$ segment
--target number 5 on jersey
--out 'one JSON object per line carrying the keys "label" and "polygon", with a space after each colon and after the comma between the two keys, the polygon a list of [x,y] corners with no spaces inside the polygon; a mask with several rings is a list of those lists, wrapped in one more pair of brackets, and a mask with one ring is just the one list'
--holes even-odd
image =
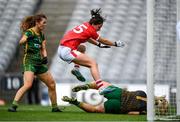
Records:
{"label": "number 5 on jersey", "polygon": [[80,25],[73,29],[73,32],[78,33],[82,33],[84,29],[88,29],[86,28],[88,27],[83,24]]}

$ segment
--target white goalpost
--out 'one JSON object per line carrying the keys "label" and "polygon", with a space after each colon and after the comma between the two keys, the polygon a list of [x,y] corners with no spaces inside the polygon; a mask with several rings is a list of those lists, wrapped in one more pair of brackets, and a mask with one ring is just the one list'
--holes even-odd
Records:
{"label": "white goalpost", "polygon": [[[176,25],[177,30],[176,28],[177,40],[177,49],[176,53],[177,59],[177,68],[176,72],[177,70],[176,78],[177,82],[176,80],[177,84],[177,92],[176,96],[177,106],[177,115],[180,115],[180,93],[179,95],[180,91],[180,28],[179,26],[179,30],[178,27]],[[177,25],[179,25],[180,26],[180,4],[180,0],[177,0]]]}
{"label": "white goalpost", "polygon": [[[178,32],[178,28],[180,29],[180,0],[146,0],[147,12],[147,42],[146,44],[147,48],[146,52],[147,56],[146,60],[147,68],[146,66],[147,72],[147,120],[151,121],[156,120],[180,120],[180,32]],[[157,108],[155,104],[155,96],[159,96],[161,95],[165,95],[168,102],[168,110],[164,114],[160,113],[158,109],[164,109],[162,108]],[[176,26],[178,22],[179,22],[179,26]]]}
{"label": "white goalpost", "polygon": [[154,22],[153,23],[154,19],[154,0],[147,0],[147,120],[154,120],[154,77],[153,73],[154,65],[153,56],[154,58],[153,49],[153,36],[154,34],[153,35],[154,30],[153,32]]}

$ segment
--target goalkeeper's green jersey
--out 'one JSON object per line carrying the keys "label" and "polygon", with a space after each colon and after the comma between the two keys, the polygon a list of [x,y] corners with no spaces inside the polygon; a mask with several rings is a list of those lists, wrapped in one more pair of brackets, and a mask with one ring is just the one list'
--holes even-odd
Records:
{"label": "goalkeeper's green jersey", "polygon": [[112,85],[113,86],[109,86],[109,90],[110,89],[114,88],[115,89],[111,92],[104,95],[105,98],[107,98],[107,100],[104,104],[106,114],[107,113],[122,114],[126,114],[131,111],[137,111],[141,112],[146,111],[146,101],[143,100],[143,98],[146,98],[146,93],[143,91],[137,91],[133,92],[131,91],[127,91]]}
{"label": "goalkeeper's green jersey", "polygon": [[41,65],[42,56],[41,55],[42,42],[45,40],[44,34],[41,32],[38,36],[32,29],[31,27],[30,29],[29,29],[24,33],[27,37],[27,41],[24,45],[24,53],[23,64],[30,64],[37,65]]}
{"label": "goalkeeper's green jersey", "polygon": [[146,111],[146,101],[143,99],[146,99],[146,94],[145,92],[140,90],[138,91],[128,91],[124,90],[122,91],[121,102],[122,102],[121,109],[121,113],[125,113],[125,114],[131,111],[137,111],[141,112]]}

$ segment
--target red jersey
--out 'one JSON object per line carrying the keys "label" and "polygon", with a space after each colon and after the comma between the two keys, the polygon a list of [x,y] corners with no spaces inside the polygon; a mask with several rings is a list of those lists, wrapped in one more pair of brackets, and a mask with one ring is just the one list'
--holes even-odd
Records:
{"label": "red jersey", "polygon": [[90,38],[92,38],[96,40],[99,38],[99,35],[96,30],[92,25],[87,22],[86,22],[82,24],[78,26],[77,26],[71,30],[67,32],[64,36],[60,41],[60,45],[65,46],[66,46],[72,49],[72,50],[77,49],[80,44],[85,42]]}

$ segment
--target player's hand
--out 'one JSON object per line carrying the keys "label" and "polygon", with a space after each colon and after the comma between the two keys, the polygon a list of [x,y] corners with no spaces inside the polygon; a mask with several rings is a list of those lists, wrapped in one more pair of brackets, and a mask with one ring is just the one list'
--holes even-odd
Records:
{"label": "player's hand", "polygon": [[118,40],[119,41],[114,42],[115,46],[118,47],[124,47],[125,45],[126,44],[122,41]]}
{"label": "player's hand", "polygon": [[98,46],[100,48],[112,48],[110,46],[101,44],[102,43],[98,43],[97,47]]}
{"label": "player's hand", "polygon": [[43,57],[42,62],[40,63],[45,64],[49,63],[48,62],[48,58],[47,57]]}

